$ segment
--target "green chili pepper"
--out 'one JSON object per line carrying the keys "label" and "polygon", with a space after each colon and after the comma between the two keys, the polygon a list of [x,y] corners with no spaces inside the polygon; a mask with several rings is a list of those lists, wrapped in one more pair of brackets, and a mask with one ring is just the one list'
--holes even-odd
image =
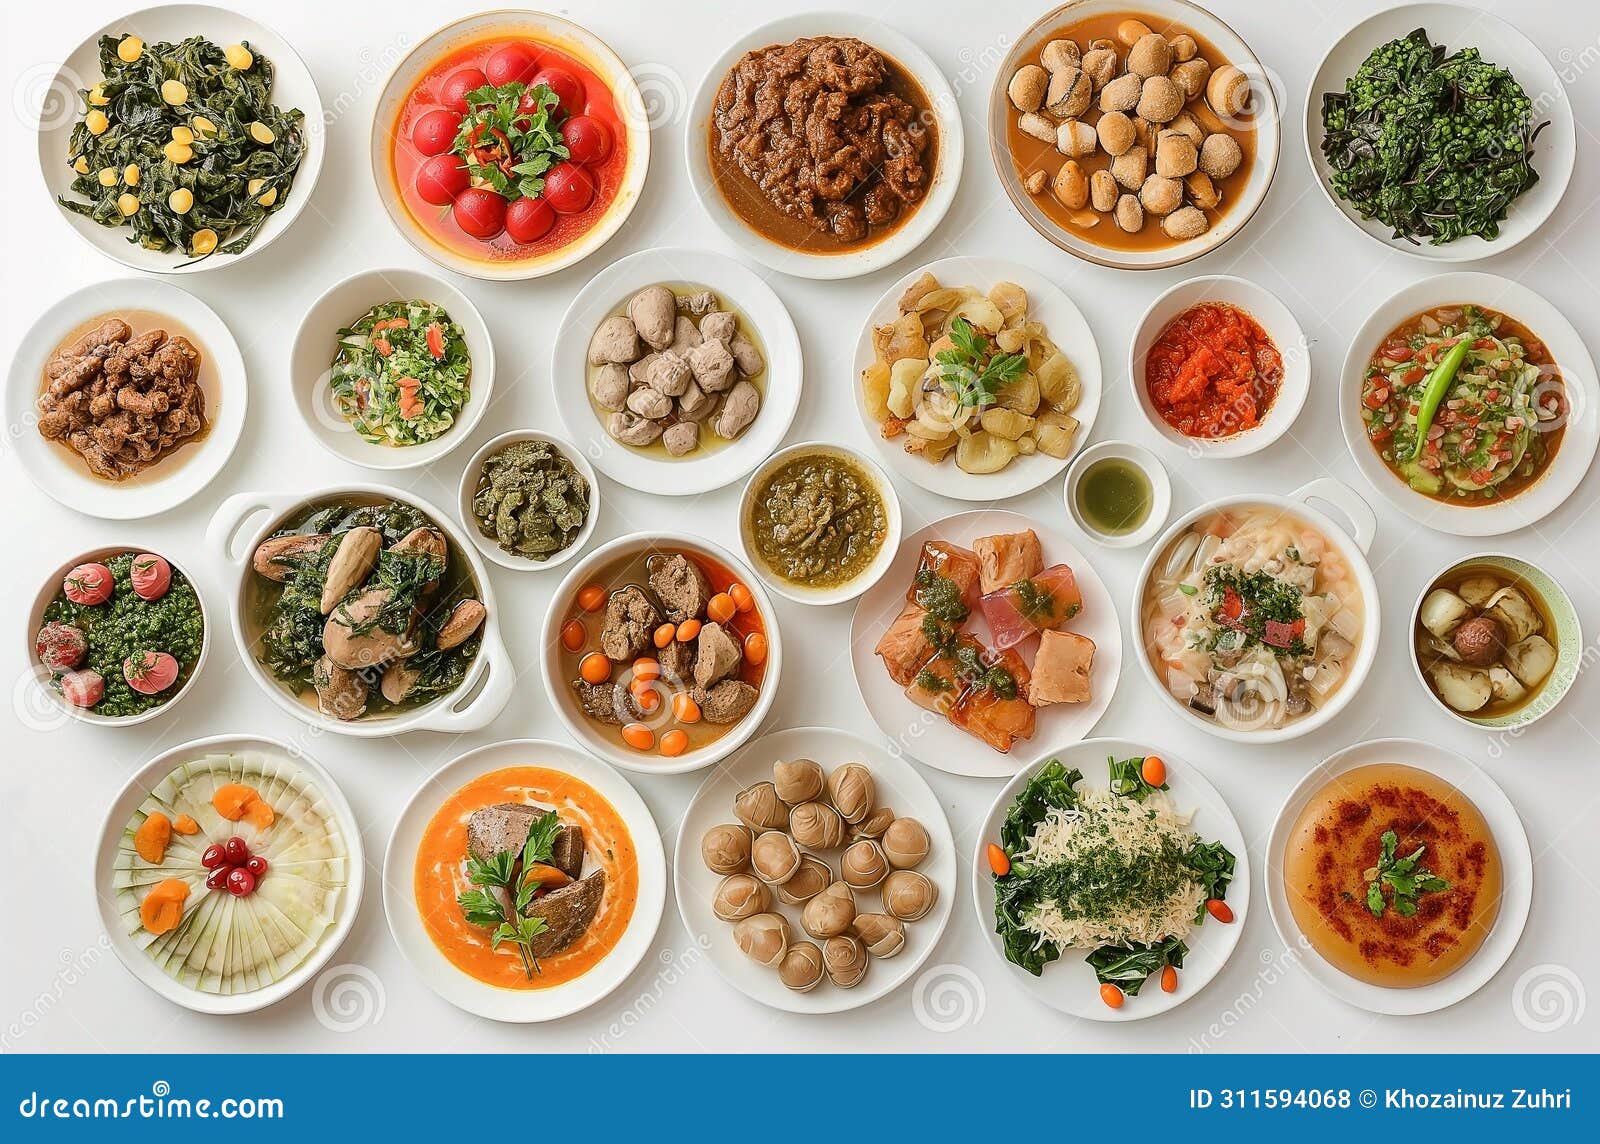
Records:
{"label": "green chili pepper", "polygon": [[1417,460],[1426,442],[1427,434],[1436,413],[1456,374],[1470,349],[1471,339],[1464,335],[1450,349],[1429,375],[1420,400],[1415,440],[1410,458],[1411,462]]}

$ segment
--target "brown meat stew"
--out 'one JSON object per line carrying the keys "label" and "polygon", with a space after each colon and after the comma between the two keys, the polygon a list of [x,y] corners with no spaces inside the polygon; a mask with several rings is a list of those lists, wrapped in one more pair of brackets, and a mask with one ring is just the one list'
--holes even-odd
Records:
{"label": "brown meat stew", "polygon": [[925,196],[936,169],[938,138],[928,98],[908,72],[873,47],[853,38],[811,37],[747,52],[724,78],[716,96],[709,142],[711,166],[721,192],[738,217],[764,237],[790,247],[854,247],[878,242],[914,212]]}

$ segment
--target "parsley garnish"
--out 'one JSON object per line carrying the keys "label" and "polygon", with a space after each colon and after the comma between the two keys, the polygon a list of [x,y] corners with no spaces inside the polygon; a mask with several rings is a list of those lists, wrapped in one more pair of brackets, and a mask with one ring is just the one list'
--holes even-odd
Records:
{"label": "parsley garnish", "polygon": [[[524,916],[541,883],[525,875],[533,866],[549,862],[561,824],[556,812],[550,811],[533,819],[521,851],[500,851],[483,860],[470,855],[467,859],[467,878],[477,888],[458,894],[457,901],[468,923],[485,928],[494,927],[490,944],[495,951],[508,941],[517,945],[529,980],[540,967],[531,952],[533,940],[548,929],[543,918]],[[484,886],[511,890],[515,882],[514,917],[507,917],[501,898]]]}
{"label": "parsley garnish", "polygon": [[[1375,918],[1381,918],[1388,904],[1402,917],[1413,917],[1417,911],[1417,898],[1423,893],[1447,890],[1451,884],[1427,868],[1418,865],[1427,847],[1420,845],[1407,857],[1397,857],[1398,836],[1390,829],[1381,836],[1378,865],[1367,871],[1366,905]],[[1390,888],[1392,901],[1386,901],[1383,888],[1386,884]]]}
{"label": "parsley garnish", "polygon": [[1001,390],[1027,373],[1028,363],[1025,355],[997,353],[990,339],[976,330],[965,317],[956,317],[947,331],[954,346],[937,352],[936,359],[944,368],[940,371],[941,379],[954,394],[963,410],[986,408],[997,401]]}
{"label": "parsley garnish", "polygon": [[544,174],[556,163],[571,157],[558,124],[562,116],[557,95],[544,83],[531,88],[514,81],[500,86],[486,85],[466,94],[467,108],[451,150],[462,156],[474,184],[489,187],[509,200],[539,197],[544,187]]}

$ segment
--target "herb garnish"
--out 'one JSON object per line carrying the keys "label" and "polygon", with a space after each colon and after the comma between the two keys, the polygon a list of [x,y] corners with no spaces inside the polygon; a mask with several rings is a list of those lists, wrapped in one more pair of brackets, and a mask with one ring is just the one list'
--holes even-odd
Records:
{"label": "herb garnish", "polygon": [[1025,355],[996,353],[993,343],[964,317],[955,317],[947,332],[954,346],[937,352],[936,359],[944,368],[939,371],[942,380],[952,391],[963,410],[982,409],[995,404],[1002,389],[1016,381],[1027,372],[1028,362]]}
{"label": "herb garnish", "polygon": [[570,155],[558,123],[563,118],[556,93],[544,83],[529,87],[515,81],[498,86],[486,85],[466,94],[468,108],[451,149],[462,157],[474,184],[489,187],[507,199],[536,198],[543,192],[546,171]]}
{"label": "herb garnish", "polygon": [[1301,591],[1288,582],[1261,570],[1247,574],[1230,563],[1207,568],[1204,577],[1206,589],[1205,601],[1220,629],[1214,640],[1214,648],[1247,648],[1259,642],[1281,656],[1298,657],[1310,654],[1311,648],[1303,638],[1305,626]]}
{"label": "herb garnish", "polygon": [[1142,802],[1150,794],[1158,790],[1166,791],[1169,784],[1163,783],[1159,786],[1153,786],[1144,779],[1142,771],[1144,757],[1135,757],[1119,760],[1109,755],[1107,761],[1110,774],[1110,789],[1118,795]]}
{"label": "herb garnish", "polygon": [[917,572],[914,579],[916,602],[936,619],[952,624],[959,624],[965,621],[969,613],[960,588],[953,580],[940,574],[933,567],[923,566]]}
{"label": "herb garnish", "polygon": [[[522,959],[527,978],[531,980],[540,966],[531,951],[533,940],[547,930],[543,917],[528,917],[525,913],[541,883],[526,876],[533,866],[549,862],[561,825],[558,815],[551,810],[533,819],[521,851],[500,851],[485,859],[467,856],[467,878],[476,888],[459,894],[456,901],[468,923],[483,927],[495,927],[491,937],[491,947],[496,951],[509,940],[515,944]],[[507,892],[513,904],[514,916],[507,918],[503,903],[506,895],[497,895],[485,887],[493,887]]]}
{"label": "herb garnish", "polygon": [[[1420,845],[1409,856],[1397,857],[1398,836],[1394,830],[1388,830],[1381,837],[1378,864],[1364,873],[1368,883],[1365,900],[1367,907],[1375,918],[1381,918],[1389,905],[1402,917],[1413,917],[1417,911],[1417,899],[1421,894],[1448,890],[1450,883],[1419,864],[1426,850],[1426,845]],[[1390,888],[1392,900],[1387,902],[1382,888],[1386,885]]]}

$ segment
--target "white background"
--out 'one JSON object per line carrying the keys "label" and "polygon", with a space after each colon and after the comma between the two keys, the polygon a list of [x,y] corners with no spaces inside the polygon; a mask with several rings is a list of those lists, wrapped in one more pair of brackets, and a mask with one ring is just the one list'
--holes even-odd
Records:
{"label": "white background", "polygon": [[[825,285],[771,275],[800,331],[808,368],[792,441],[828,437],[868,447],[855,411],[851,355],[866,308],[914,263],[966,252],[1011,257],[1055,278],[1084,311],[1100,343],[1107,391],[1094,438],[1156,441],[1137,413],[1124,364],[1134,321],[1157,292],[1195,273],[1236,272],[1281,294],[1313,340],[1313,392],[1291,436],[1248,460],[1172,463],[1176,514],[1230,491],[1284,492],[1329,473],[1373,499],[1382,521],[1373,555],[1386,620],[1377,670],[1334,726],[1284,747],[1237,748],[1187,730],[1130,668],[1099,731],[1144,739],[1198,763],[1231,803],[1250,842],[1256,880],[1248,926],[1232,962],[1205,992],[1162,1018],[1118,1026],[1076,1021],[1030,1004],[987,950],[963,880],[949,930],[918,981],[855,1013],[810,1019],[769,1012],[722,983],[669,902],[653,956],[615,993],[586,1013],[545,1027],[500,1026],[460,1014],[422,986],[390,942],[376,885],[388,832],[400,807],[436,767],[467,748],[508,737],[563,737],[536,674],[533,643],[557,576],[492,571],[506,636],[525,682],[491,728],[459,740],[423,732],[381,742],[322,737],[309,748],[338,778],[361,820],[371,873],[360,919],[333,963],[358,965],[251,1017],[206,1018],[167,1004],[135,982],[102,945],[88,872],[104,809],[130,772],[158,750],[201,735],[240,731],[304,740],[304,730],[256,691],[221,623],[204,677],[177,711],[139,729],[28,728],[0,695],[8,726],[1,762],[0,1046],[7,1051],[68,1050],[1148,1050],[1568,1050],[1600,1048],[1600,1012],[1583,1017],[1584,991],[1600,994],[1600,825],[1594,680],[1585,678],[1558,711],[1515,741],[1492,740],[1450,721],[1427,701],[1409,666],[1405,617],[1428,576],[1481,545],[1420,530],[1365,489],[1341,442],[1334,393],[1347,339],[1379,299],[1430,272],[1430,264],[1382,249],[1341,220],[1312,184],[1298,124],[1314,63],[1341,32],[1379,6],[1374,0],[1212,0],[1282,82],[1285,133],[1278,175],[1264,207],[1238,238],[1204,259],[1167,272],[1121,273],[1074,261],[1028,229],[997,189],[983,122],[996,59],[1045,6],[1044,0],[922,0],[894,6],[896,25],[926,48],[956,87],[967,128],[966,171],[953,209],[928,243],[909,260],[866,279]],[[1354,741],[1397,734],[1442,742],[1489,769],[1522,814],[1537,859],[1532,917],[1511,963],[1473,999],[1433,1016],[1377,1019],[1326,996],[1280,952],[1260,888],[1263,843],[1283,797],[1315,761]],[[332,282],[361,268],[424,263],[387,223],[367,170],[369,115],[386,71],[404,47],[475,6],[462,0],[358,4],[240,1],[303,54],[335,119],[315,199],[288,234],[244,265],[183,280],[233,327],[250,372],[250,419],[234,461],[196,501],[159,519],[112,525],[58,509],[4,457],[0,567],[4,685],[24,672],[25,605],[58,562],[99,543],[127,541],[204,570],[203,528],[221,499],[244,489],[315,491],[369,475],[326,454],[305,436],[288,394],[288,350],[305,305]],[[655,244],[734,249],[698,208],[681,161],[685,107],[707,66],[736,32],[807,4],[591,2],[560,9],[610,43],[661,106],[644,200],[608,247],[565,273],[527,284],[460,283],[485,313],[498,349],[497,404],[450,458],[401,482],[452,511],[461,466],[488,436],[519,425],[559,429],[547,363],[551,337],[570,298],[601,265]],[[7,6],[4,214],[6,355],[38,312],[64,293],[123,272],[71,236],[41,187],[26,107],[76,42],[118,14],[122,0]],[[1600,345],[1600,164],[1600,17],[1578,0],[1490,0],[1563,70],[1578,120],[1578,173],[1557,215],[1520,249],[1477,265],[1525,282],[1557,304],[1591,345]],[[778,601],[788,654],[770,727],[828,723],[876,738],[847,666],[848,606],[824,610]],[[1590,633],[1600,631],[1599,527],[1592,479],[1556,515],[1500,544],[1545,566],[1570,592]],[[595,542],[666,521],[736,546],[737,485],[691,503],[653,498],[607,483]],[[925,771],[951,817],[963,866],[997,784]],[[698,776],[635,778],[671,845]],[[1110,552],[1081,539],[1125,617],[1140,551]],[[1005,505],[1075,536],[1057,482]],[[902,484],[907,532],[963,508]],[[215,610],[225,598],[215,579],[201,578]]]}

